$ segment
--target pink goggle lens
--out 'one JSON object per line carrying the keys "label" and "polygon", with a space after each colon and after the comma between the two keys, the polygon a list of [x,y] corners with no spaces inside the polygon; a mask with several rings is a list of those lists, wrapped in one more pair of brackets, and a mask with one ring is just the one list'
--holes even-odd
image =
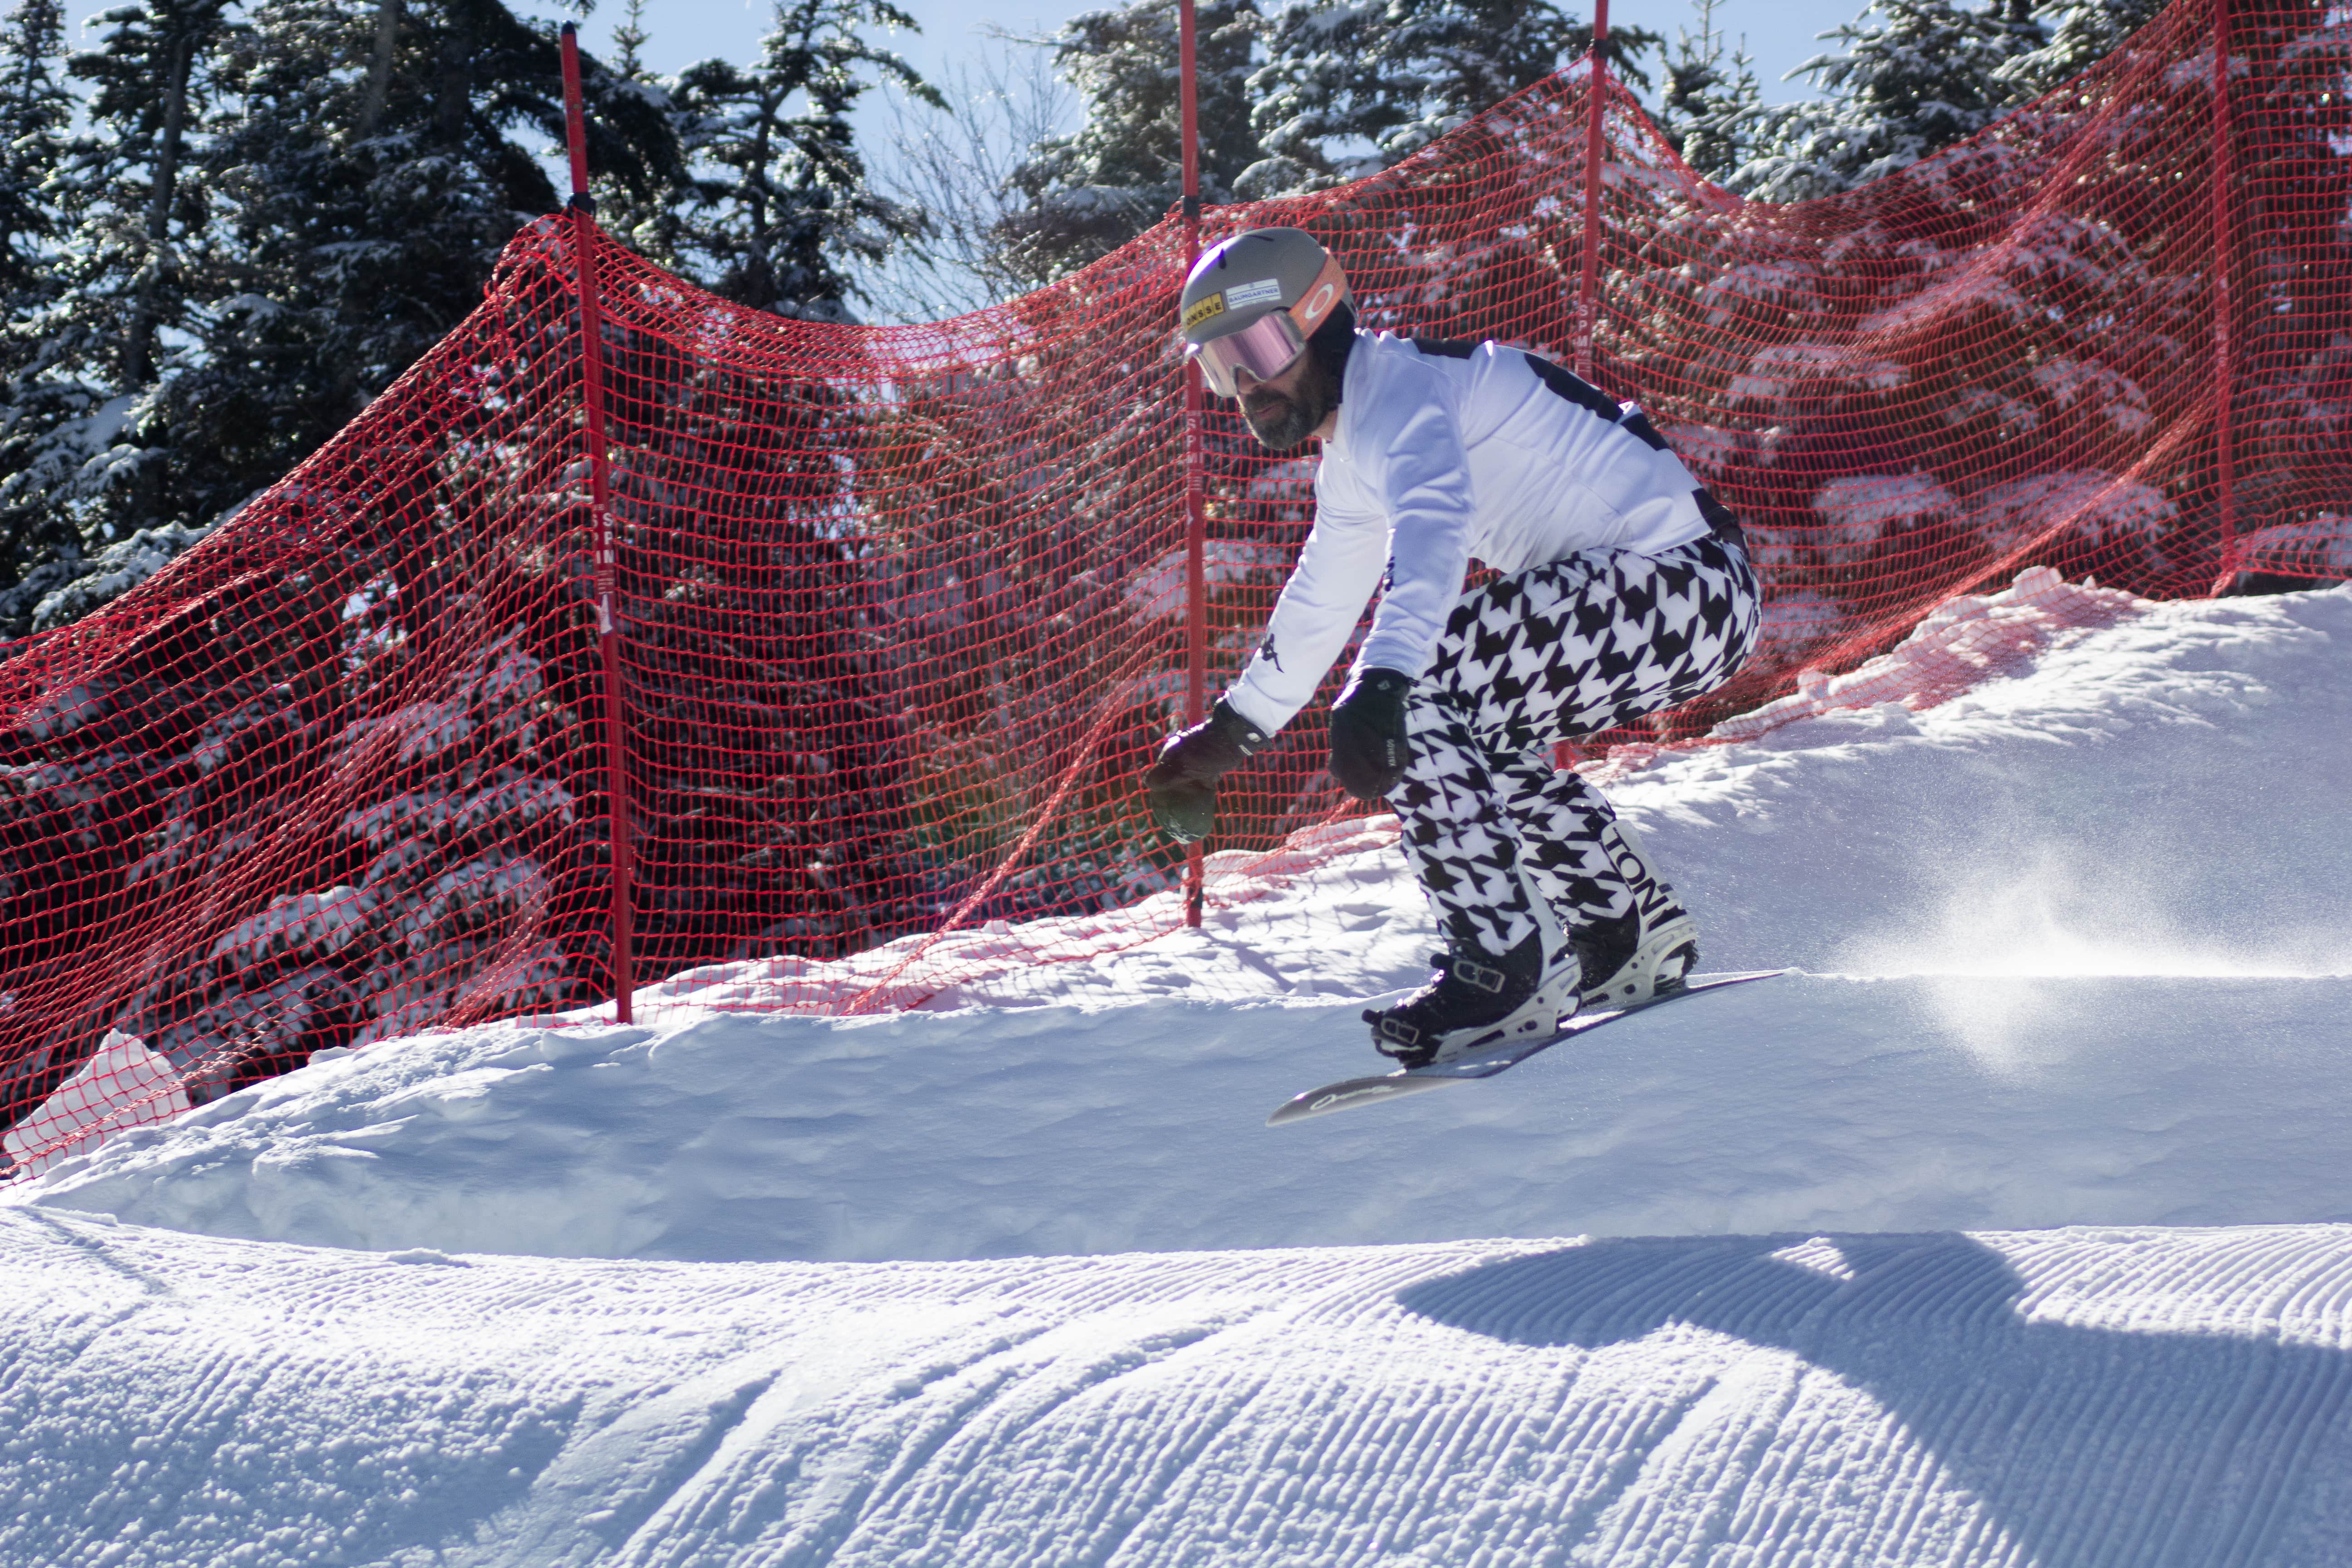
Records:
{"label": "pink goggle lens", "polygon": [[1305,347],[1305,340],[1288,310],[1276,310],[1243,329],[1190,347],[1201,364],[1205,381],[1217,395],[1237,396],[1235,372],[1245,369],[1258,381],[1272,379],[1289,367]]}

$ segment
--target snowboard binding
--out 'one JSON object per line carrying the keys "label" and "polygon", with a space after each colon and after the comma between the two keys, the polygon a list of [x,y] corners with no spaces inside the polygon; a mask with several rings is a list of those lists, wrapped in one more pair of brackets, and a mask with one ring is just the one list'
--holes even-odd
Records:
{"label": "snowboard binding", "polygon": [[1496,1045],[1547,1037],[1556,1029],[1561,1011],[1559,989],[1542,972],[1540,934],[1531,934],[1508,952],[1496,958],[1468,941],[1433,957],[1433,974],[1421,989],[1385,1008],[1367,1009],[1361,1016],[1371,1026],[1374,1047],[1410,1070]]}

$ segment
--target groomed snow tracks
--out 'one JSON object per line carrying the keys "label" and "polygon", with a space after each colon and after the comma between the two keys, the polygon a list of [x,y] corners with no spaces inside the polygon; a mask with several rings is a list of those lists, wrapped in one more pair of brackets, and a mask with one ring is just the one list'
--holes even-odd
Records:
{"label": "groomed snow tracks", "polygon": [[2336,1564],[2352,1553],[2343,1489],[2352,1471],[2352,1229],[2337,1226],[1528,1243],[891,1265],[682,1265],[346,1253],[163,1235],[46,1211],[0,1213],[0,1562],[790,1564],[1528,1564],[1542,1563]]}

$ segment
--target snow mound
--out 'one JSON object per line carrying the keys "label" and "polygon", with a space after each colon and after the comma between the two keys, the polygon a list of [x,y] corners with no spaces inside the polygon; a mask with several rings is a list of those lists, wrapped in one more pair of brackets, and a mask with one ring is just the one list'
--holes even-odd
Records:
{"label": "snow mound", "polygon": [[97,1147],[111,1131],[168,1121],[191,1107],[178,1072],[138,1038],[110,1030],[95,1054],[58,1087],[32,1115],[11,1126],[0,1142],[9,1158],[35,1175],[61,1160]]}
{"label": "snow mound", "polygon": [[211,1241],[26,1211],[0,1215],[0,1352],[11,1463],[0,1468],[0,1559],[13,1563],[856,1565],[1232,1564],[1692,1563],[2138,1564],[2159,1562],[2333,1565],[2352,1551],[2342,1479],[2352,1473],[2352,1231],[2336,1227],[1534,1242],[857,1268],[781,1264],[677,1267],[402,1253],[383,1257]]}
{"label": "snow mound", "polygon": [[1797,692],[1716,725],[1709,738],[1728,741],[1753,739],[1784,724],[1832,711],[1895,702],[1916,713],[1933,707],[1991,678],[2019,669],[2068,632],[2108,626],[2152,606],[2127,593],[2065,583],[2048,566],[2034,566],[2021,574],[2011,588],[1990,595],[1957,595],[1929,614],[1893,649],[1841,676],[1810,667],[1799,672]]}
{"label": "snow mound", "polygon": [[695,978],[658,1025],[518,1023],[390,1043],[310,1067],[57,1164],[5,1197],[201,1232],[335,1246],[669,1258],[919,1259],[1525,1237],[2352,1220],[2352,1163],[2341,1147],[2352,1088],[2336,1062],[2352,984],[2352,838],[2338,797],[2352,755],[2352,590],[2278,598],[2155,606],[2055,644],[2016,673],[1920,712],[1897,704],[1817,714],[1748,741],[1667,757],[1612,791],[1699,916],[1708,969],[1797,967],[1809,973],[1658,1010],[1481,1084],[1269,1132],[1261,1119],[1291,1093],[1371,1065],[1357,1015],[1365,997],[1415,979],[1432,932],[1398,855],[1378,833],[1274,894],[1126,953],[1037,971],[1028,1002],[856,1019],[731,1016],[683,1005],[725,975]]}
{"label": "snow mound", "polygon": [[2352,1102],[2333,1041],[2352,999],[2349,979],[1797,977],[1664,1008],[1522,1066],[1503,1080],[1271,1131],[1259,1123],[1291,1093],[1369,1067],[1359,1004],[1233,1008],[1162,1001],[1095,1015],[1049,1009],[887,1019],[858,1027],[810,1019],[710,1018],[659,1029],[482,1030],[369,1050],[202,1107],[171,1129],[141,1129],[27,1183],[10,1201],[108,1212],[141,1225],[332,1247],[676,1259],[923,1259],[1598,1234],[1637,1235],[2113,1223],[2215,1224],[2352,1218],[2352,1165],[2341,1145]]}

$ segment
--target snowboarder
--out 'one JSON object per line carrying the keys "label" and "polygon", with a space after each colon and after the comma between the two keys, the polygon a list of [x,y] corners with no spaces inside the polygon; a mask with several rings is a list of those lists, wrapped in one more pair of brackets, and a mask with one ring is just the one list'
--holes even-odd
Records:
{"label": "snowboarder", "polygon": [[[1686,974],[1696,960],[1696,926],[1602,796],[1577,774],[1550,765],[1553,744],[1695,699],[1727,680],[1747,658],[1759,626],[1759,594],[1738,521],[1697,481],[1643,415],[1540,356],[1499,345],[1358,331],[1345,273],[1305,230],[1259,227],[1223,241],[1199,258],[1180,297],[1180,335],[1215,395],[1237,398],[1255,438],[1276,451],[1322,439],[1315,522],[1252,661],[1203,721],[1171,739],[1145,781],[1155,820],[1180,843],[1207,835],[1218,782],[1297,713],[1345,645],[1376,584],[1385,591],[1329,721],[1329,772],[1358,800],[1388,799],[1447,943],[1427,984],[1398,1003],[1364,1014],[1378,1049],[1412,1068],[1503,1037],[1549,1033],[1580,1006],[1643,1001]],[[1502,574],[1479,591],[1462,593],[1471,557]],[[1565,939],[1549,955],[1530,883]]]}

